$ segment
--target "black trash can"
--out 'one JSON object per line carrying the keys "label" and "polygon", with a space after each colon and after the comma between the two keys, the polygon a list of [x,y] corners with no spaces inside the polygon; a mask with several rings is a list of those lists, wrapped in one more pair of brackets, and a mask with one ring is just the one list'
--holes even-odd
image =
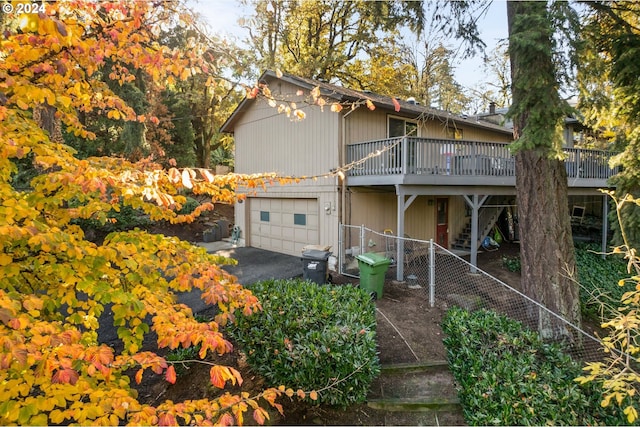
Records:
{"label": "black trash can", "polygon": [[318,284],[324,284],[328,282],[328,259],[332,252],[313,249],[304,251],[301,259],[303,263],[303,278]]}

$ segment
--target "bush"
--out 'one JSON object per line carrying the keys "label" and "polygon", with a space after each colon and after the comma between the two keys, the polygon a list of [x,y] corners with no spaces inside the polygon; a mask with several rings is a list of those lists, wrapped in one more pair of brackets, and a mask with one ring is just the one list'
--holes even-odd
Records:
{"label": "bush", "polygon": [[179,214],[188,215],[194,212],[197,207],[201,204],[195,199],[191,197],[187,196],[186,199],[185,203],[182,205],[181,209],[176,212]]}
{"label": "bush", "polygon": [[574,381],[581,373],[580,365],[562,352],[559,346],[543,342],[537,333],[524,328],[522,324],[491,311],[482,310],[471,313],[459,308],[452,308],[445,317],[441,326],[446,336],[444,340],[450,368],[457,382],[458,392],[466,421],[471,425],[593,425],[597,424],[618,425],[627,423],[619,408],[601,408],[600,403],[602,391],[592,385],[582,386]]}
{"label": "bush", "polygon": [[264,377],[268,384],[281,385],[306,391],[319,391],[317,403],[346,406],[353,403],[363,402],[366,398],[372,380],[377,377],[380,371],[376,350],[375,317],[375,307],[368,294],[363,290],[349,286],[318,285],[298,279],[264,281],[251,286],[251,290],[261,303],[263,310],[247,317],[239,314],[230,333],[242,348],[252,369]]}
{"label": "bush", "polygon": [[518,273],[521,272],[521,261],[519,255],[517,256],[502,256],[502,263],[505,268],[510,271]]}
{"label": "bush", "polygon": [[581,287],[580,296],[583,314],[596,319],[611,318],[612,312],[616,312],[624,293],[631,289],[617,285],[620,280],[629,276],[626,270],[626,264],[621,257],[614,255],[608,255],[604,260],[600,253],[602,249],[596,244],[582,244],[576,246],[576,261],[578,272],[578,277]]}

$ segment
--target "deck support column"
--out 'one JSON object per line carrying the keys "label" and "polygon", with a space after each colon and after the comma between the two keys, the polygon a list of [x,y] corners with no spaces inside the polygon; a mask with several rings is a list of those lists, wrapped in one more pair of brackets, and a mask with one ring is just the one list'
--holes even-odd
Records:
{"label": "deck support column", "polygon": [[417,197],[417,195],[411,195],[405,202],[405,193],[402,185],[396,185],[397,203],[397,243],[396,251],[397,249],[396,260],[396,280],[400,281],[404,281],[404,257],[405,253],[404,248],[404,229],[405,211],[413,202]]}
{"label": "deck support column", "polygon": [[604,194],[602,204],[603,204],[602,209],[602,238],[601,245],[602,258],[605,260],[607,251],[608,229],[608,224],[609,202],[609,197]]}
{"label": "deck support column", "polygon": [[466,202],[472,208],[471,229],[471,236],[470,241],[471,253],[470,262],[472,266],[471,273],[476,273],[478,246],[478,230],[479,208],[482,206],[489,196],[484,194],[481,199],[479,194],[473,194],[471,199],[466,195],[463,196]]}

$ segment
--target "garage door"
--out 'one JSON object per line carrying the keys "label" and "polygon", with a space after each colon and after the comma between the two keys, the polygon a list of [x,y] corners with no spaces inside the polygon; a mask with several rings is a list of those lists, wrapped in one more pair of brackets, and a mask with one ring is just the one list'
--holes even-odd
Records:
{"label": "garage door", "polygon": [[307,245],[318,244],[319,237],[318,226],[318,199],[255,198],[250,198],[250,246],[283,253],[297,256],[301,255],[302,248]]}

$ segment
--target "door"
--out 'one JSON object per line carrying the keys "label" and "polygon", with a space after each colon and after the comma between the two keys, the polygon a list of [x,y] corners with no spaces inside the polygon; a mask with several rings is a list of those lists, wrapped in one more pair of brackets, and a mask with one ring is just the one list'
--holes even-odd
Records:
{"label": "door", "polygon": [[317,199],[278,198],[255,197],[257,198],[249,198],[250,216],[250,246],[291,255],[299,256],[304,246],[318,244],[319,235],[318,212],[318,204]]}
{"label": "door", "polygon": [[436,243],[441,246],[448,249],[449,245],[448,234],[448,198],[437,198],[436,201]]}

